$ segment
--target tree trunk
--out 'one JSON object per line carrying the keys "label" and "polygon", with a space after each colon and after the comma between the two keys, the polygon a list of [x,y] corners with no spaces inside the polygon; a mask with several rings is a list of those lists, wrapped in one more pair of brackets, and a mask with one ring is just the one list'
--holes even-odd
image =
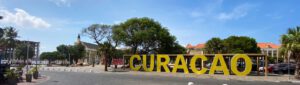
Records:
{"label": "tree trunk", "polygon": [[295,77],[296,79],[300,79],[300,63],[298,62],[297,61],[295,72]]}
{"label": "tree trunk", "polygon": [[24,66],[25,65],[27,64],[27,63],[25,59],[23,61]]}
{"label": "tree trunk", "polygon": [[51,60],[48,60],[48,65],[51,65]]}
{"label": "tree trunk", "polygon": [[295,59],[296,63],[295,76],[296,79],[300,79],[300,55],[299,57],[300,54],[296,53],[296,58]]}
{"label": "tree trunk", "polygon": [[104,64],[105,62],[105,69],[103,70],[108,71],[107,66],[108,68],[107,63],[108,63],[107,60],[107,56],[105,56],[104,62],[105,60]]}
{"label": "tree trunk", "polygon": [[288,59],[289,55],[287,50],[284,54],[284,63],[287,63],[288,61]]}
{"label": "tree trunk", "polygon": [[78,65],[78,59],[74,59],[76,65],[77,63]]}

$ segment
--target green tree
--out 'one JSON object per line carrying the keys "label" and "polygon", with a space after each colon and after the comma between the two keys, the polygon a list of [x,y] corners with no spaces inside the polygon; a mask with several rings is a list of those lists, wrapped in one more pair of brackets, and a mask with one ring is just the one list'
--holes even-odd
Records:
{"label": "green tree", "polygon": [[59,60],[63,60],[66,58],[61,55],[60,54],[59,52],[55,51],[53,52],[45,52],[41,53],[40,58],[42,60],[48,60],[48,64],[50,65],[52,61]]}
{"label": "green tree", "polygon": [[68,47],[67,45],[60,45],[56,47],[57,52],[61,55],[70,62],[68,63],[70,64],[74,63],[70,60],[69,56],[70,58]]}
{"label": "green tree", "polygon": [[127,46],[130,46],[132,50],[132,53],[137,53],[138,49],[143,50],[147,52],[151,51],[155,51],[157,53],[174,53],[178,52],[182,53],[185,52],[185,49],[176,42],[176,38],[170,34],[166,28],[161,26],[162,25],[158,22],[146,17],[142,17],[144,18],[132,18],[118,25],[114,26],[115,29],[113,29],[113,37],[118,37],[118,38],[120,41],[121,42]]}
{"label": "green tree", "polygon": [[0,39],[2,39],[4,35],[4,29],[0,28]]}
{"label": "green tree", "polygon": [[[92,25],[88,27],[83,29],[82,32],[83,35],[85,35],[94,40],[99,48],[98,50],[99,52],[99,56],[104,55],[104,59],[105,65],[104,70],[107,71],[108,63],[108,61],[107,63],[109,56],[110,58],[109,52],[111,48],[111,47],[115,47],[117,46],[112,46],[113,41],[112,32],[111,33],[112,29],[112,26],[103,24],[92,24]],[[117,38],[116,36],[115,38]],[[117,45],[116,43],[115,45]]]}
{"label": "green tree", "polygon": [[136,53],[138,49],[138,48],[147,52],[151,51],[155,51],[157,53],[185,53],[185,48],[180,45],[176,42],[176,38],[169,33],[167,29],[163,27],[157,22],[152,19],[144,17],[145,18],[133,18],[129,19],[123,23],[112,26],[111,25],[95,24],[92,25],[84,29],[83,28],[82,34],[86,35],[95,41],[99,47],[99,53],[105,56],[105,71],[107,71],[107,64],[110,58],[111,59],[116,53],[116,47],[120,45],[121,44],[123,44],[132,48],[132,53]]}
{"label": "green tree", "polygon": [[81,44],[77,44],[73,46],[69,46],[68,50],[69,49],[70,50],[70,54],[72,58],[75,62],[77,64],[79,59],[83,58],[85,54],[85,47]]}
{"label": "green tree", "polygon": [[206,52],[209,53],[260,53],[260,49],[261,48],[257,47],[257,43],[255,39],[253,38],[248,37],[244,36],[231,36],[223,40],[219,38],[213,38],[206,42],[205,47]]}
{"label": "green tree", "polygon": [[[30,45],[25,43],[21,43],[16,46],[15,55],[17,58],[25,60],[24,61],[24,62],[28,59],[29,59],[33,58],[34,54],[34,50],[33,46]],[[28,57],[27,59],[27,55],[28,53]]]}
{"label": "green tree", "polygon": [[85,51],[85,47],[81,44],[77,44],[73,46],[71,45],[60,45],[57,47],[57,51],[60,55],[64,57],[64,59],[66,59],[70,61],[70,65],[71,63],[72,65],[74,60],[76,64],[77,62],[78,64],[78,59],[82,59],[80,58],[84,57]]}
{"label": "green tree", "polygon": [[253,38],[248,37],[244,36],[231,36],[226,39],[224,39],[224,43],[225,49],[224,51],[227,51],[224,53],[260,53],[260,49],[261,48],[257,47],[257,43],[255,39]]}
{"label": "green tree", "polygon": [[295,76],[297,79],[300,79],[300,27],[295,27],[297,28],[289,28],[287,34],[282,35],[281,37],[281,41],[282,45],[281,48],[285,50],[284,51],[286,55],[289,58],[291,58],[295,59],[296,63]]}
{"label": "green tree", "polygon": [[4,34],[5,36],[4,31],[4,29],[0,28],[0,47],[3,47],[5,41],[4,40]]}
{"label": "green tree", "polygon": [[208,53],[212,54],[219,53],[223,53],[225,49],[223,40],[219,38],[213,38],[209,40],[208,40],[205,45],[205,51]]}
{"label": "green tree", "polygon": [[8,52],[3,54],[5,54],[5,57],[7,53],[8,54],[8,58],[9,60],[12,59],[13,54],[12,53],[14,52],[16,45],[17,41],[16,39],[18,36],[18,34],[15,28],[11,27],[4,27],[4,28],[0,30],[1,34],[0,34],[2,37],[0,41],[1,41],[0,44],[1,47],[4,47],[5,52]]}

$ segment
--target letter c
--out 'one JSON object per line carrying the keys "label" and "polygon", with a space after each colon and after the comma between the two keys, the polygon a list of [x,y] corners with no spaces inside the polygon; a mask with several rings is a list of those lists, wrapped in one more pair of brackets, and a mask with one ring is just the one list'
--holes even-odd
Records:
{"label": "letter c", "polygon": [[135,66],[134,68],[133,64],[134,62],[133,61],[136,57],[137,60],[141,60],[141,57],[138,55],[132,55],[130,58],[130,63],[129,61],[130,65],[130,68],[135,71],[137,71],[142,67],[140,66]]}

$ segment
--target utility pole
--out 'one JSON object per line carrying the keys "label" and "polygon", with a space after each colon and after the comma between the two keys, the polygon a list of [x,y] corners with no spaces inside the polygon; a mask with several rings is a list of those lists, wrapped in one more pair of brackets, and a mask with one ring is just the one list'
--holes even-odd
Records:
{"label": "utility pole", "polygon": [[26,66],[26,71],[27,73],[29,69],[28,66],[28,62],[29,50],[29,41],[25,41],[27,42],[27,53],[26,60],[26,64],[27,68]]}
{"label": "utility pole", "polygon": [[69,67],[71,64],[70,53],[68,50],[69,62]]}
{"label": "utility pole", "polygon": [[[0,16],[0,20],[4,19],[2,18],[4,17]],[[3,56],[1,56],[0,57],[0,63],[3,63],[1,61],[1,57]],[[1,55],[2,55],[2,53],[0,50],[0,55]],[[3,52],[4,54],[5,50],[4,51],[1,49]]]}
{"label": "utility pole", "polygon": [[37,61],[39,57],[39,44],[41,43],[37,42],[36,45],[36,60],[35,58],[36,62],[36,69],[38,72],[37,65],[38,61]]}

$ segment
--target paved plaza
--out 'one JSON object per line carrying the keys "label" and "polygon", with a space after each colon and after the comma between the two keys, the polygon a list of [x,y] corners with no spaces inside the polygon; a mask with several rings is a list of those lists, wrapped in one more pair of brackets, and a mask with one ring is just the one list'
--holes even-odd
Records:
{"label": "paved plaza", "polygon": [[133,71],[126,70],[120,69],[116,69],[119,71],[115,72],[114,73],[114,69],[110,68],[109,67],[109,72],[104,72],[103,66],[99,65],[98,65],[94,67],[89,66],[83,67],[44,67],[40,68],[41,71],[50,72],[64,72],[81,73],[85,73],[104,74],[111,74],[130,75],[135,75],[152,76],[171,77],[183,78],[187,78],[206,79],[210,79],[223,80],[227,80],[232,81],[230,80],[248,81],[257,81],[276,82],[287,82],[296,83],[300,83],[300,81],[299,80],[295,80],[293,76],[283,75],[262,76],[239,76],[233,75],[225,76],[221,74],[209,75],[210,74],[197,75],[193,73],[188,74],[180,73],[168,73],[160,72],[162,73],[155,72],[151,72]]}

